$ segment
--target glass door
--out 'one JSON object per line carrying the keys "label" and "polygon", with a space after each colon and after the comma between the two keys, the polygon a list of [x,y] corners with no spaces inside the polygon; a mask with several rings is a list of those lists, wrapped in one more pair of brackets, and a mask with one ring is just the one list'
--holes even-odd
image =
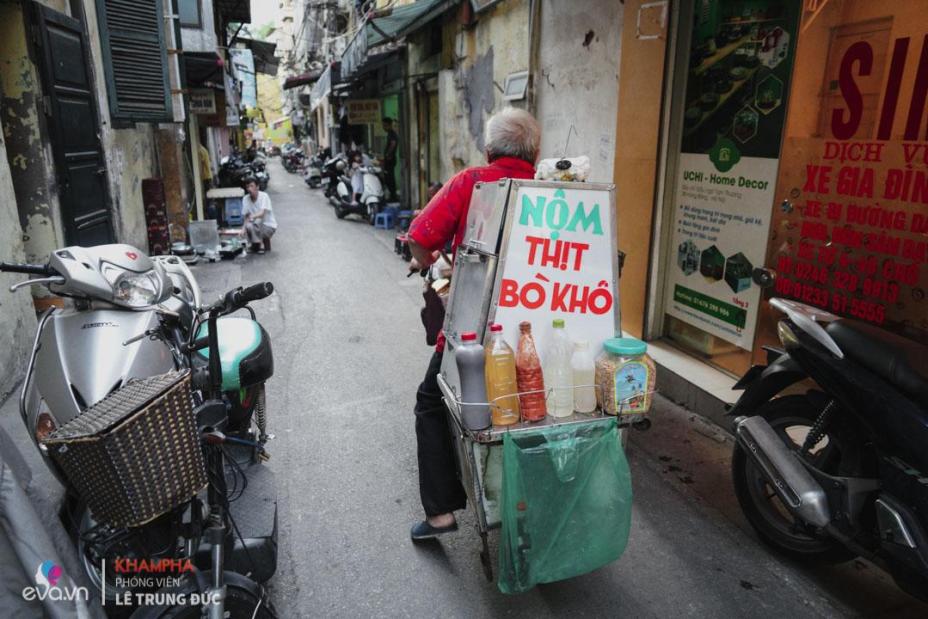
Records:
{"label": "glass door", "polygon": [[753,269],[764,264],[780,156],[780,149],[798,30],[800,7],[799,0],[697,0],[691,10],[685,6],[680,21],[690,34],[690,43],[678,52],[686,56],[675,66],[685,68],[685,77],[673,93],[676,117],[682,119],[668,179],[669,236],[663,285],[664,335],[680,347],[732,374],[741,374],[750,366],[762,291],[750,279]]}

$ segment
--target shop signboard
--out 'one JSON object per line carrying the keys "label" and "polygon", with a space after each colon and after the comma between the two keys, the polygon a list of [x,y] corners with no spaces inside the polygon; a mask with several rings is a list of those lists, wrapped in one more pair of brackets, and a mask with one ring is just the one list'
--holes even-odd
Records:
{"label": "shop signboard", "polygon": [[216,114],[216,103],[215,92],[211,89],[196,89],[190,91],[188,95],[188,105],[190,113],[195,114]]}
{"label": "shop signboard", "polygon": [[685,96],[683,133],[674,182],[671,242],[665,289],[665,313],[746,350],[752,349],[761,291],[751,278],[754,267],[764,266],[771,212],[774,203],[781,137],[795,45],[798,3],[756,2],[751,4],[719,1],[702,3],[704,9],[696,11]]}
{"label": "shop signboard", "polygon": [[[514,181],[509,201],[508,230],[501,252],[494,321],[504,326],[506,339],[513,344],[518,341],[520,321],[531,322],[536,343],[542,355],[555,318],[563,318],[572,340],[588,340],[594,354],[599,354],[605,339],[615,336],[618,324],[617,253],[615,245],[614,190],[612,186],[577,183],[526,182]],[[477,230],[481,225],[479,213],[475,213],[471,222]],[[491,217],[485,223],[492,225]]]}
{"label": "shop signboard", "polygon": [[347,100],[346,105],[349,124],[355,125],[366,124],[380,125],[382,119],[381,108],[381,104],[379,100],[375,99],[362,99],[360,100]]}
{"label": "shop signboard", "polygon": [[[928,143],[925,132],[925,93],[928,88],[928,32],[921,7],[902,0],[875,3],[859,0],[842,3],[843,11],[824,11],[812,24],[807,46],[800,39],[796,76],[811,87],[792,96],[790,129],[786,138],[778,188],[787,201],[774,211],[768,262],[778,273],[774,294],[818,306],[839,315],[867,322],[928,344]],[[827,41],[827,55],[813,48],[816,41]]]}
{"label": "shop signboard", "polygon": [[254,58],[251,49],[244,49],[234,48],[229,50],[229,54],[234,68],[236,78],[242,83],[241,100],[242,105],[248,108],[257,108],[257,96],[256,77],[254,65]]}

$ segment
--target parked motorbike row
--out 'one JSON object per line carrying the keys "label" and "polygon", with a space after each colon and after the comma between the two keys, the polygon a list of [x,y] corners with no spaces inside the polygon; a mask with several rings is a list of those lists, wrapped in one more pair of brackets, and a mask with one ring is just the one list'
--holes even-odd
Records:
{"label": "parked motorbike row", "polygon": [[[752,367],[734,387],[745,391],[730,411],[737,440],[731,467],[737,498],[746,517],[765,543],[798,559],[840,562],[860,555],[884,567],[903,590],[928,602],[928,347],[866,323],[841,317],[792,300],[773,298],[769,305],[787,316],[778,323],[778,334],[783,348],[766,347],[768,364]],[[753,279],[764,288],[773,285],[776,274],[772,270],[757,269]]]}
{"label": "parked motorbike row", "polygon": [[343,219],[352,213],[358,215],[373,225],[377,216],[386,206],[384,187],[384,172],[369,155],[359,152],[348,154],[339,152],[332,156],[330,149],[321,149],[312,157],[304,160],[302,169],[304,180],[309,187],[314,189],[323,187],[325,196],[333,207],[337,218]]}
{"label": "parked motorbike row", "polygon": [[[265,466],[268,439],[264,384],[274,374],[270,340],[248,305],[273,293],[270,282],[232,290],[213,304],[203,304],[198,283],[184,262],[175,256],[148,257],[132,246],[115,244],[90,248],[68,247],[54,251],[44,265],[0,263],[0,272],[21,273],[34,278],[14,284],[11,291],[40,285],[67,301],[65,309],[51,308],[41,316],[20,397],[20,413],[27,430],[47,466],[67,490],[62,520],[75,539],[77,553],[98,598],[111,605],[134,594],[149,592],[142,583],[133,588],[121,583],[117,562],[125,559],[166,560],[192,564],[179,593],[207,601],[204,607],[172,605],[141,607],[133,617],[275,617],[261,583],[271,579],[277,567],[277,491],[273,473]],[[205,490],[140,526],[120,527],[98,519],[88,507],[88,501],[51,455],[45,441],[57,430],[111,394],[139,379],[148,379],[177,371],[189,373],[194,415],[209,482]],[[231,315],[245,309],[249,316]]]}
{"label": "parked motorbike row", "polygon": [[253,158],[249,161],[245,155],[237,152],[222,158],[218,173],[219,187],[243,187],[245,178],[253,177],[258,181],[259,189],[263,191],[267,189],[270,177],[267,171],[265,157],[260,151],[255,153]]}

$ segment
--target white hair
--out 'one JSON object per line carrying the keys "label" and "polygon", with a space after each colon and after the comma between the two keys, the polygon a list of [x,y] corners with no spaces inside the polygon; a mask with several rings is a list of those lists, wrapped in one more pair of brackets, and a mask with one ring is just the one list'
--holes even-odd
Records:
{"label": "white hair", "polygon": [[533,164],[537,161],[540,145],[540,127],[535,118],[528,112],[520,109],[508,107],[493,115],[487,122],[485,134],[485,149],[489,159],[506,156],[521,159]]}

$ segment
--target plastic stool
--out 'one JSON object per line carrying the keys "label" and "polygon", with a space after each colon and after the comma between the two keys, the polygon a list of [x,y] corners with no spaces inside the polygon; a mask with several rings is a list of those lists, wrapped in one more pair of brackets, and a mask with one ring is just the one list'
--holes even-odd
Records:
{"label": "plastic stool", "polygon": [[397,217],[397,227],[404,230],[408,227],[411,220],[413,216],[414,211],[410,210],[403,210],[398,212]]}
{"label": "plastic stool", "polygon": [[394,218],[393,214],[387,211],[379,213],[375,216],[375,228],[380,229],[387,230],[392,228],[394,224]]}

